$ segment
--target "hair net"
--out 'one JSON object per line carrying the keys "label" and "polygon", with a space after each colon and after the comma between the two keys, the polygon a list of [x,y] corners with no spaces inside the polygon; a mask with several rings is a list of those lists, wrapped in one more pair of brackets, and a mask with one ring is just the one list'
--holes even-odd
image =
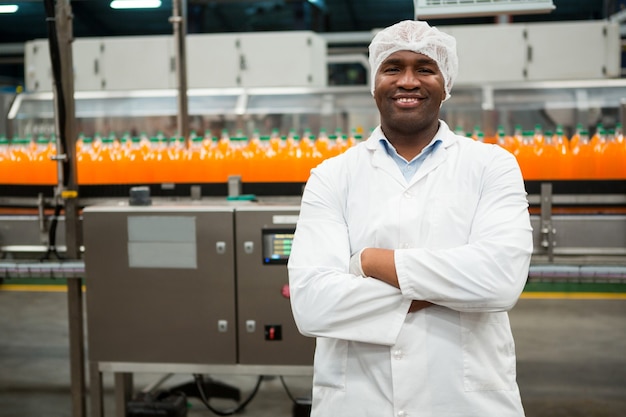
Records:
{"label": "hair net", "polygon": [[369,46],[369,59],[371,75],[371,92],[374,93],[376,75],[379,67],[390,55],[398,51],[407,50],[422,54],[427,56],[435,61],[444,79],[444,85],[446,96],[444,101],[451,97],[450,91],[458,72],[458,59],[456,51],[456,42],[455,38],[422,21],[405,20],[384,29],[376,34]]}

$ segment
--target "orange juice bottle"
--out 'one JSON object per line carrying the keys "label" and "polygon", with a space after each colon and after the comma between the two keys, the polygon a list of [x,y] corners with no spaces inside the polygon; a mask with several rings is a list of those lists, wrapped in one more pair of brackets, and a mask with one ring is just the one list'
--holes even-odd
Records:
{"label": "orange juice bottle", "polygon": [[247,181],[252,182],[259,182],[259,178],[261,175],[261,168],[259,165],[260,159],[262,158],[261,153],[265,150],[262,150],[261,136],[259,129],[255,128],[252,134],[248,140],[246,144],[245,154],[248,159],[248,174]]}
{"label": "orange juice bottle", "polygon": [[184,161],[185,138],[181,136],[172,136],[166,144],[167,146],[164,160],[161,162],[164,163],[165,182],[176,183],[183,183],[188,182]]}
{"label": "orange juice bottle", "polygon": [[200,183],[204,182],[203,177],[203,163],[206,152],[203,143],[205,139],[201,136],[192,136],[189,142],[189,146],[182,152],[182,161],[181,165],[185,172],[181,177],[183,182],[192,183]]}
{"label": "orange juice bottle", "polygon": [[543,129],[541,125],[542,124],[536,124],[533,133],[533,142],[536,144],[542,144],[544,140],[544,136]]}
{"label": "orange juice bottle", "polygon": [[589,139],[589,132],[585,129],[583,129],[578,132],[578,138],[575,145],[571,148],[573,169],[575,173],[574,177],[577,179],[594,179],[596,174],[594,151]]}
{"label": "orange juice bottle", "polygon": [[583,124],[579,122],[580,123],[577,123],[576,127],[569,141],[570,150],[572,150],[577,147],[580,140],[580,132],[584,129]]}
{"label": "orange juice bottle", "polygon": [[83,185],[91,183],[91,167],[92,169],[91,161],[92,155],[91,150],[92,138],[82,135],[80,142],[80,146],[77,150],[76,156],[77,160],[77,183]]}
{"label": "orange juice bottle", "polygon": [[536,155],[533,141],[534,131],[523,131],[521,141],[515,152],[515,155],[518,161],[524,180],[535,180],[539,178],[535,164],[536,160]]}
{"label": "orange juice bottle", "polygon": [[31,167],[32,155],[30,152],[30,139],[14,138],[11,143],[9,154],[9,170],[10,176],[8,179],[8,183],[15,184],[30,184],[33,180]]}
{"label": "orange juice bottle", "polygon": [[115,184],[118,178],[115,152],[113,146],[113,140],[107,137],[105,137],[100,140],[101,145],[95,154],[94,163],[95,173],[95,180],[96,184]]}
{"label": "orange juice bottle", "polygon": [[56,144],[43,136],[39,136],[36,141],[36,146],[33,157],[33,182],[37,184],[45,184],[49,185],[56,184],[57,180],[57,164],[53,158],[56,154]]}
{"label": "orange juice bottle", "polygon": [[561,179],[561,156],[558,151],[558,149],[554,142],[555,135],[550,131],[546,130],[543,134],[542,143],[536,144],[536,153],[538,154],[540,166],[539,171],[542,178],[548,180]]}
{"label": "orange juice bottle", "polygon": [[303,172],[306,170],[303,168],[302,151],[299,145],[301,138],[294,129],[291,129],[285,141],[285,147],[284,170],[281,174],[283,177],[283,181],[292,182],[299,182],[303,181]]}
{"label": "orange juice bottle", "polygon": [[557,125],[556,130],[551,141],[552,145],[556,150],[556,160],[555,164],[557,168],[556,175],[556,179],[567,180],[572,179],[574,173],[573,168],[572,156],[570,151],[569,142],[564,133],[563,127],[561,125]]}
{"label": "orange juice bottle", "polygon": [[6,184],[10,173],[8,169],[9,159],[9,141],[3,134],[0,138],[0,184]]}
{"label": "orange juice bottle", "polygon": [[330,141],[325,128],[321,128],[315,141],[315,146],[317,150],[320,154],[321,158],[325,159],[331,156]]}
{"label": "orange juice bottle", "polygon": [[275,168],[275,158],[276,154],[270,144],[270,135],[261,135],[259,139],[258,147],[253,147],[255,153],[253,169],[254,173],[252,181],[259,182],[269,182],[273,181],[273,172]]}
{"label": "orange juice bottle", "polygon": [[618,123],[615,129],[609,130],[606,136],[606,143],[602,150],[601,162],[598,165],[598,173],[600,178],[605,179],[626,179],[626,148],[623,141],[623,136],[621,133],[621,128]]}

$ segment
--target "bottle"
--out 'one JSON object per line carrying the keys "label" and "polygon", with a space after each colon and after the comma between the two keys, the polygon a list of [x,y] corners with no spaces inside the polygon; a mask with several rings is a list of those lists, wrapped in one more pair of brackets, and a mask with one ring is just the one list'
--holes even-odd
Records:
{"label": "bottle", "polygon": [[605,145],[602,150],[601,161],[598,165],[598,174],[599,178],[612,180],[619,179],[626,179],[626,147],[624,146],[623,135],[621,132],[621,125],[618,123],[614,129],[610,129],[606,137]]}
{"label": "bottle", "polygon": [[49,185],[53,185],[57,183],[57,166],[56,162],[53,158],[56,154],[56,144],[42,135],[36,139],[36,145],[35,149],[31,151],[32,159],[31,183],[36,184]]}
{"label": "bottle", "polygon": [[552,146],[556,149],[557,160],[555,163],[557,166],[557,179],[564,180],[572,180],[574,172],[572,161],[572,157],[568,140],[564,133],[563,126],[561,125],[557,125],[555,133],[551,141]]}
{"label": "bottle", "polygon": [[185,173],[182,177],[182,181],[189,183],[201,183],[205,182],[204,173],[204,165],[206,162],[205,138],[200,136],[195,136],[191,138],[188,148],[183,153],[182,159]]}
{"label": "bottle", "polygon": [[586,129],[582,129],[577,134],[578,138],[575,145],[571,150],[572,154],[572,162],[575,173],[575,178],[588,180],[596,178],[596,171],[593,147],[592,146],[589,139],[589,133]]}
{"label": "bottle", "polygon": [[31,167],[32,155],[30,151],[30,147],[31,139],[25,139],[16,137],[11,140],[9,155],[9,171],[10,175],[8,179],[8,183],[13,184],[30,184],[33,180]]}
{"label": "bottle", "polygon": [[541,142],[535,142],[535,153],[538,159],[535,163],[538,167],[538,174],[541,180],[552,180],[559,179],[560,173],[560,166],[559,168],[560,161],[557,149],[553,143],[553,133],[547,130],[541,134]]}
{"label": "bottle", "polygon": [[3,134],[0,138],[0,184],[6,184],[8,180],[10,172],[8,169],[9,159],[9,141]]}
{"label": "bottle", "polygon": [[580,132],[584,129],[583,124],[579,122],[580,123],[577,123],[576,127],[571,137],[569,142],[570,148],[570,150],[578,146],[578,143],[580,139]]}
{"label": "bottle", "polygon": [[322,159],[325,159],[331,156],[330,141],[326,129],[321,128],[315,141],[315,146],[317,150],[320,154]]}
{"label": "bottle", "polygon": [[524,180],[537,180],[539,177],[535,164],[536,160],[536,155],[533,141],[534,131],[523,131],[521,137],[521,141],[516,150],[515,155],[518,161]]}
{"label": "bottle", "polygon": [[533,141],[536,145],[540,145],[542,144],[544,140],[544,136],[543,129],[541,124],[536,124],[534,128],[533,137]]}

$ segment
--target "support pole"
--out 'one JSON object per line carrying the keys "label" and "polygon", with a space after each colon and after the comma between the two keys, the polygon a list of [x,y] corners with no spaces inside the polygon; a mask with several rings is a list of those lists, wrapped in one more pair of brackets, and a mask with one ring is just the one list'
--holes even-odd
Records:
{"label": "support pole", "polygon": [[178,114],[177,118],[178,130],[178,134],[187,141],[189,138],[189,122],[187,90],[186,42],[186,0],[173,0],[172,4],[173,10],[173,14],[169,21],[173,24],[173,28],[176,56],[176,68],[178,84]]}
{"label": "support pole", "polygon": [[[73,34],[72,26],[73,17],[69,0],[57,0],[54,7],[54,16],[56,45],[51,45],[51,49],[58,53],[58,65],[55,74],[55,115],[57,130],[57,158],[59,162],[59,183],[55,198],[63,200],[65,217],[66,247],[66,258],[70,260],[79,260],[80,254],[81,231],[79,220],[77,198],[78,194],[76,160],[76,134],[73,62],[72,50]],[[74,277],[67,280],[71,392],[72,396],[72,417],[86,417],[86,399],[84,337],[82,279]]]}

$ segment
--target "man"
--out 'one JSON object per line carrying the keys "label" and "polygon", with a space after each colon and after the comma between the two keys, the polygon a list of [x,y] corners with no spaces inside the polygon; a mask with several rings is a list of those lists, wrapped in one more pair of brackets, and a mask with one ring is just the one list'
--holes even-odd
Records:
{"label": "man", "polygon": [[524,415],[516,380],[514,344],[507,313],[516,303],[526,281],[532,248],[532,233],[522,175],[513,156],[503,149],[454,134],[439,117],[440,106],[448,97],[457,72],[456,40],[423,22],[405,21],[380,31],[369,46],[373,85],[372,92],[380,114],[381,123],[368,140],[315,168],[306,186],[289,263],[292,310],[299,329],[304,335],[317,337],[314,367],[312,417],[420,417],[518,417]]}

